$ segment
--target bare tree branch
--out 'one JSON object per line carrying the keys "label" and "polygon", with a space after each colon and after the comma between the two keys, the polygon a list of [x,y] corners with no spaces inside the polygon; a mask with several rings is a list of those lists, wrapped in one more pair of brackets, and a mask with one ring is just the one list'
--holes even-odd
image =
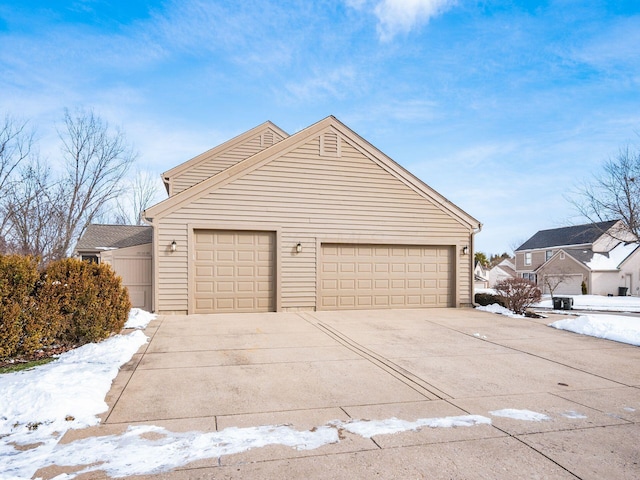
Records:
{"label": "bare tree branch", "polygon": [[147,172],[137,169],[133,181],[129,183],[122,195],[118,197],[115,209],[114,223],[118,224],[135,225],[143,225],[142,212],[157,200],[161,191],[159,181]]}
{"label": "bare tree branch", "polygon": [[105,206],[122,192],[122,179],[137,156],[127,142],[124,133],[112,128],[92,111],[78,111],[72,116],[67,109],[64,119],[64,130],[58,133],[62,143],[62,154],[68,176],[60,183],[60,195],[63,200],[65,216],[61,229],[61,236],[56,255],[59,258],[65,256],[69,251],[73,243]]}
{"label": "bare tree branch", "polygon": [[610,220],[622,220],[624,226],[620,232],[609,232],[615,238],[622,241],[628,241],[632,238],[640,238],[640,151],[632,149],[628,146],[621,149],[616,157],[609,160],[604,164],[601,173],[593,177],[591,181],[583,183],[569,200],[579,213],[594,223]]}

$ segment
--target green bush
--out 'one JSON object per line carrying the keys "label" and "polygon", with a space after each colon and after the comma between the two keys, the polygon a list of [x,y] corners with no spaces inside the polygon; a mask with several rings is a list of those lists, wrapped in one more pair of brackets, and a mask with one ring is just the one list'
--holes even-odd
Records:
{"label": "green bush", "polygon": [[30,323],[30,317],[34,302],[32,294],[39,277],[37,268],[38,260],[34,257],[15,255],[0,255],[0,358],[10,357],[24,352],[25,342],[31,349],[31,345],[38,343],[33,336],[33,328],[26,332],[24,327]]}
{"label": "green bush", "polygon": [[484,306],[495,304],[498,304],[506,308],[506,304],[503,298],[497,295],[492,294],[488,293],[475,293],[475,303],[479,305]]}
{"label": "green bush", "polygon": [[127,318],[131,305],[126,288],[122,286],[121,281],[107,264],[95,264],[73,259],[64,259],[49,264],[44,271],[42,281],[38,289],[37,299],[39,305],[53,307],[60,325],[58,336],[59,341],[66,345],[79,345],[102,340],[122,329]]}

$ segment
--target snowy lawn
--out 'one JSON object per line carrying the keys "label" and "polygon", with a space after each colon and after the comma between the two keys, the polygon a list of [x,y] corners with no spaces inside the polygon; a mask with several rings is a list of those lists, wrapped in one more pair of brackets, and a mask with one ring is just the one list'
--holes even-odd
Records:
{"label": "snowy lawn", "polygon": [[[577,310],[602,311],[631,312],[640,312],[640,297],[624,296],[611,296],[613,297],[594,295],[556,295],[559,297],[569,297],[573,298],[573,308]],[[535,306],[542,308],[553,308],[551,297],[546,294],[540,303]]]}
{"label": "snowy lawn", "polygon": [[[559,329],[633,345],[640,346],[640,317],[604,314],[591,314],[572,317],[551,323],[549,326]],[[581,304],[594,306],[593,309],[615,311],[614,303],[603,299],[617,298],[632,299],[638,304],[638,311],[640,311],[640,299],[633,297],[601,297],[587,295],[589,296],[575,296],[574,299],[584,297],[596,297],[587,299]],[[476,307],[477,310],[504,315],[513,318],[524,318],[524,315],[517,315],[498,304]],[[627,305],[633,306],[633,302],[629,301]],[[560,311],[567,314],[571,311]],[[637,310],[624,310],[628,312]]]}

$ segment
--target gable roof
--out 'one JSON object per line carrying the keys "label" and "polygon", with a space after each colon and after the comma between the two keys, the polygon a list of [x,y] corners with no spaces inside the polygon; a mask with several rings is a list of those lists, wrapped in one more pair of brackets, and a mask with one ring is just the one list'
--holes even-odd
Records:
{"label": "gable roof", "polygon": [[110,249],[124,248],[151,243],[152,241],[153,228],[149,226],[115,225],[95,224],[90,224],[87,228],[77,244],[75,250],[78,251],[98,251]]}
{"label": "gable roof", "polygon": [[253,138],[258,134],[267,130],[270,130],[285,138],[289,137],[289,134],[270,121],[267,121],[239,135],[180,164],[163,173],[161,176],[169,194],[169,182],[171,178],[197,166],[198,165],[220,155]]}
{"label": "gable roof", "polygon": [[612,220],[610,221],[586,224],[539,231],[519,247],[515,250],[517,251],[546,248],[576,245],[584,245],[593,243],[618,222],[618,220]]}
{"label": "gable roof", "polygon": [[310,139],[327,131],[332,131],[338,133],[354,147],[359,150],[371,160],[409,187],[470,227],[476,228],[481,225],[479,221],[452,203],[356,133],[333,116],[330,116],[290,136],[252,156],[173,196],[145,210],[144,215],[150,223],[155,217],[165,215],[178,208],[187,201],[199,198],[214,189],[227,184],[247,174],[305,143]]}

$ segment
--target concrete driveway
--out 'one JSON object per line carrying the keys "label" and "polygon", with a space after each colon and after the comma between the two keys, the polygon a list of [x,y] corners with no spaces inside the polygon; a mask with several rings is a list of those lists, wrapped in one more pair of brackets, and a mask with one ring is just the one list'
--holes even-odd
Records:
{"label": "concrete driveway", "polygon": [[[123,432],[131,424],[154,424],[175,432],[220,431],[226,428],[287,424],[298,430],[312,430],[334,421],[439,418],[472,414],[491,418],[491,424],[449,428],[432,428],[366,437],[341,431],[340,441],[307,451],[276,445],[197,462],[149,478],[185,479],[224,478],[263,479],[286,478],[357,478],[502,479],[527,478],[640,479],[640,348],[552,329],[545,326],[555,319],[514,319],[468,309],[405,310],[174,316],[161,316],[145,331],[152,339],[119,374],[107,398],[110,408],[99,427],[67,432],[62,442]],[[540,422],[495,414],[504,409],[528,410],[548,417]],[[55,466],[36,474],[47,479],[66,471]],[[79,478],[104,478],[93,473]]]}

